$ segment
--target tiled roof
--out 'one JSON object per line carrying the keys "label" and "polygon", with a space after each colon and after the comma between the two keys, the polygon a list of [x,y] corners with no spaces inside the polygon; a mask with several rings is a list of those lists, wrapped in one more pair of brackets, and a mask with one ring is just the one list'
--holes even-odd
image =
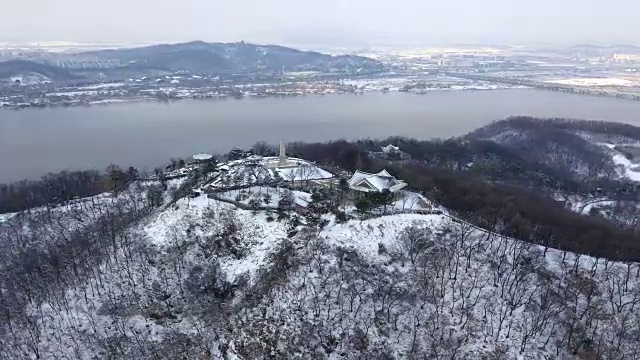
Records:
{"label": "tiled roof", "polygon": [[348,183],[352,189],[365,192],[376,191],[380,192],[387,189],[393,192],[405,187],[406,183],[393,177],[388,171],[382,170],[380,173],[374,174],[360,171],[356,171]]}

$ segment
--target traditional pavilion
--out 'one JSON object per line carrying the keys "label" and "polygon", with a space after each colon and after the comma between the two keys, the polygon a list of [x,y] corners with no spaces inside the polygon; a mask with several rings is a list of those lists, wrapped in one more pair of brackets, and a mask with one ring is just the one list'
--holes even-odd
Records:
{"label": "traditional pavilion", "polygon": [[383,192],[387,190],[392,193],[394,193],[406,187],[408,185],[403,181],[397,179],[384,169],[380,173],[373,174],[357,170],[349,181],[350,188],[355,191],[368,193],[373,192]]}

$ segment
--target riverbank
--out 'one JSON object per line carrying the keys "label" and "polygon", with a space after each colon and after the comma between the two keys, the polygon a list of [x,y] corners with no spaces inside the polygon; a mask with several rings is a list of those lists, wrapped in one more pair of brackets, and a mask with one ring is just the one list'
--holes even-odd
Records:
{"label": "riverbank", "polygon": [[447,76],[456,77],[469,80],[484,81],[496,84],[501,84],[515,86],[522,86],[528,88],[532,88],[551,91],[599,97],[617,98],[619,99],[640,101],[640,92],[634,92],[622,87],[598,87],[578,86],[546,81],[535,80],[527,79],[511,78],[452,72],[446,72]]}
{"label": "riverbank", "polygon": [[154,101],[164,102],[187,99],[198,100],[217,100],[231,98],[237,99],[252,98],[282,98],[311,95],[352,94],[401,92],[425,94],[435,91],[496,90],[522,88],[522,86],[487,82],[480,80],[459,79],[436,73],[425,73],[403,76],[385,76],[366,78],[323,80],[311,79],[286,80],[277,82],[261,83],[209,84],[205,86],[194,86],[176,79],[164,81],[159,83],[147,79],[145,83],[135,81],[100,84],[89,86],[60,86],[53,84],[41,85],[0,87],[0,109],[19,110],[33,108],[45,108],[87,106],[127,102]]}

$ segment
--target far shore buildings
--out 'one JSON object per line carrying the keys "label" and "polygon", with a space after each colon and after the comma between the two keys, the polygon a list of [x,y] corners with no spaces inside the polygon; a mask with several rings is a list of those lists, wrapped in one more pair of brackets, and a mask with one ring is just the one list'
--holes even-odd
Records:
{"label": "far shore buildings", "polygon": [[361,171],[356,171],[349,181],[349,185],[352,190],[365,193],[376,192],[383,192],[387,190],[392,193],[394,193],[406,187],[408,183],[397,179],[384,169],[381,172],[374,174]]}

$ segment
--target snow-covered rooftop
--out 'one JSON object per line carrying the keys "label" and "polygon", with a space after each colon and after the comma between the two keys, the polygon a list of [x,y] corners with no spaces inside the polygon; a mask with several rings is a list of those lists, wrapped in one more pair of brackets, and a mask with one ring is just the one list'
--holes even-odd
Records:
{"label": "snow-covered rooftop", "polygon": [[377,174],[373,174],[357,170],[349,181],[350,187],[354,190],[365,192],[380,192],[387,190],[395,192],[407,186],[405,182],[397,179],[385,170],[383,170]]}
{"label": "snow-covered rooftop", "polygon": [[388,145],[381,148],[384,153],[395,153],[400,152],[400,148],[391,144]]}
{"label": "snow-covered rooftop", "polygon": [[197,161],[206,161],[212,159],[213,156],[208,154],[201,153],[199,154],[194,154],[192,158]]}

